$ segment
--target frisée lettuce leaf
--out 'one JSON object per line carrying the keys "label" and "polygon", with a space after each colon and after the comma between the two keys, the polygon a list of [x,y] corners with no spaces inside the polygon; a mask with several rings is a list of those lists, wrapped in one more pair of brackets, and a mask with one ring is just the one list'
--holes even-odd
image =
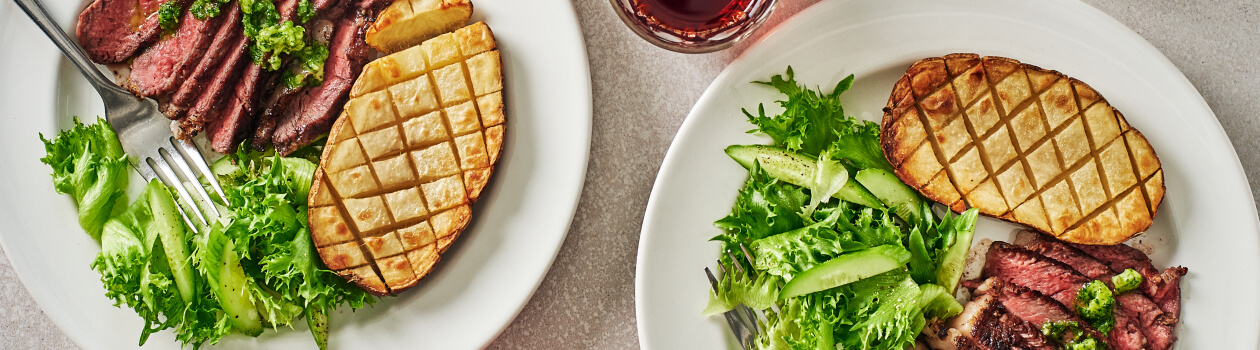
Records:
{"label": "fris\u00e9e lettuce leaf", "polygon": [[246,269],[253,296],[259,303],[263,318],[274,326],[281,325],[290,326],[304,314],[325,322],[309,322],[317,344],[327,346],[326,314],[340,305],[360,308],[376,301],[371,295],[347,282],[323,265],[316,252],[309,233],[306,201],[317,165],[304,158],[278,156],[271,152],[256,152],[240,146],[238,152],[215,163],[215,170],[220,171],[226,199],[231,204],[223,221],[223,234],[232,240]]}

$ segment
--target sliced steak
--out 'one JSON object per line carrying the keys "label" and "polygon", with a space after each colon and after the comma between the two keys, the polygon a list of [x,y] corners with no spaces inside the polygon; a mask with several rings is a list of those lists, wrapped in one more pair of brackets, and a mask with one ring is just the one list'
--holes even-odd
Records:
{"label": "sliced steak", "polygon": [[[258,119],[258,125],[252,139],[252,147],[257,150],[262,150],[272,143],[273,136],[278,125],[295,101],[306,91],[306,87],[290,87],[282,81],[277,81],[270,95],[266,100],[265,107]],[[335,22],[323,17],[337,19],[345,10],[338,8],[331,11],[326,11],[319,17],[304,24],[309,40],[312,44],[328,46],[336,29]],[[300,69],[302,63],[297,60],[290,59],[285,65],[284,70],[291,70]]]}
{"label": "sliced steak", "polygon": [[[1123,308],[1123,314],[1128,315],[1128,323],[1138,328],[1147,340],[1147,347],[1152,350],[1168,350],[1176,339],[1172,329],[1175,324],[1175,318],[1170,322],[1170,317],[1165,317],[1165,312],[1141,292],[1133,291],[1116,296],[1117,306],[1117,312]],[[1032,245],[1029,249],[1069,265],[1093,279],[1097,279],[1110,284],[1111,279],[1116,273],[1109,267],[1075,248],[1061,242],[1048,240]],[[1118,326],[1121,316],[1117,315]]]}
{"label": "sliced steak", "polygon": [[1065,306],[1055,300],[1035,291],[1016,285],[1008,283],[999,278],[991,277],[975,289],[974,294],[993,296],[998,301],[1012,314],[1026,321],[1038,326],[1048,322],[1074,321],[1083,324],[1075,314]]}
{"label": "sliced steak", "polygon": [[298,96],[302,95],[305,89],[301,87],[289,87],[282,82],[278,82],[267,100],[270,101],[264,104],[266,107],[258,118],[258,124],[254,132],[251,143],[252,148],[261,151],[272,143],[272,137],[280,120],[286,112],[292,103]]}
{"label": "sliced steak", "polygon": [[240,76],[232,94],[227,96],[223,104],[218,110],[217,116],[213,117],[207,129],[212,149],[217,152],[227,154],[233,151],[244,137],[247,129],[254,124],[254,109],[257,104],[257,94],[265,73],[260,65],[250,62]]}
{"label": "sliced steak", "polygon": [[1138,326],[1147,341],[1148,349],[1153,350],[1165,350],[1170,349],[1177,339],[1175,332],[1176,317],[1170,317],[1152,301],[1140,292],[1132,291],[1117,296],[1117,311],[1121,310],[1132,319],[1138,322]]}
{"label": "sliced steak", "polygon": [[1147,255],[1140,251],[1127,245],[1097,246],[1071,244],[1075,247],[1098,260],[1108,265],[1115,271],[1122,271],[1126,269],[1134,269],[1144,277],[1140,290],[1158,305],[1171,317],[1175,318],[1179,317],[1180,305],[1180,280],[1189,271],[1184,267],[1171,267],[1161,272],[1155,268]]}
{"label": "sliced steak", "polygon": [[171,119],[179,119],[183,118],[188,109],[194,105],[199,97],[210,90],[208,84],[213,82],[218,70],[234,51],[232,50],[239,45],[242,29],[239,6],[228,6],[228,13],[221,15],[223,19],[218,31],[213,35],[213,39],[197,65],[174,93],[163,111],[166,116]]}
{"label": "sliced steak", "polygon": [[1100,279],[1104,277],[1109,277],[1115,273],[1109,266],[1080,251],[1075,248],[1061,242],[1054,238],[1035,231],[1026,230],[1018,233],[1015,240],[1016,244],[1065,264],[1091,279]]}
{"label": "sliced steak", "polygon": [[1107,341],[1111,349],[1126,350],[1132,350],[1147,349],[1148,342],[1137,323],[1137,317],[1128,313],[1128,311],[1117,306],[1114,310],[1115,324],[1114,328],[1109,332]]}
{"label": "sliced steak", "polygon": [[80,13],[76,29],[76,34],[82,47],[92,61],[102,64],[111,64],[124,62],[141,49],[157,41],[160,32],[158,10],[160,4],[156,1],[148,0],[143,1],[129,0],[95,0]]}
{"label": "sliced steak", "polygon": [[999,241],[992,244],[987,252],[987,260],[982,273],[984,277],[998,277],[1007,282],[1034,290],[1052,298],[1066,306],[1073,305],[1076,295],[1080,288],[1091,280],[1062,263],[1048,258],[1024,248]]}
{"label": "sliced steak", "polygon": [[363,0],[358,3],[353,13],[348,13],[336,22],[333,36],[329,46],[330,55],[325,63],[324,82],[318,87],[309,89],[296,97],[291,106],[281,118],[275,130],[272,141],[278,153],[288,154],[306,145],[327,132],[343,108],[353,82],[370,58],[370,51],[364,40],[367,27],[374,21],[376,14],[389,1],[379,0]]}
{"label": "sliced steak", "polygon": [[164,38],[144,52],[133,61],[128,81],[129,88],[138,95],[151,97],[169,94],[194,71],[213,39],[212,34],[217,33],[224,16],[218,16],[204,20],[197,19],[190,11],[186,11],[181,18],[179,26],[174,34]]}
{"label": "sliced steak", "polygon": [[[986,277],[998,277],[1006,282],[1025,287],[1051,297],[1063,305],[1070,308],[1075,302],[1076,294],[1083,285],[1092,280],[1062,262],[1047,257],[1030,250],[1003,242],[994,242],[988,252],[986,265],[983,270]],[[1136,316],[1128,313],[1122,308],[1114,308],[1116,327],[1108,333],[1108,342],[1113,349],[1130,350],[1145,349],[1146,340],[1141,330]]]}
{"label": "sliced steak", "polygon": [[234,41],[227,49],[226,57],[207,82],[203,84],[199,95],[180,123],[181,138],[188,138],[201,132],[219,116],[227,108],[220,108],[228,97],[233,95],[240,80],[238,79],[243,71],[251,65],[251,60],[247,53],[249,43],[248,39],[242,35],[237,35]]}
{"label": "sliced steak", "polygon": [[[1152,350],[1168,350],[1176,339],[1174,333],[1175,317],[1166,317],[1164,311],[1142,293],[1135,291],[1116,296],[1118,314],[1122,310],[1128,317],[1127,323],[1138,328],[1146,339],[1148,348]],[[1030,239],[1016,239],[1030,244],[1029,249],[1052,259],[1065,263],[1089,278],[1103,281],[1110,284],[1111,279],[1116,273],[1112,268],[1080,250],[1067,244],[1034,232],[1028,231],[1019,233],[1021,237],[1036,235]],[[1117,315],[1118,326],[1121,317]]]}

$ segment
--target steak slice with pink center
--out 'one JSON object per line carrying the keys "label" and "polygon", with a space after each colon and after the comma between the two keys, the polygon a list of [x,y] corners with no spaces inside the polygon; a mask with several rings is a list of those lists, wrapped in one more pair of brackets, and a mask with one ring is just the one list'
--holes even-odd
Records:
{"label": "steak slice with pink center", "polygon": [[199,20],[190,12],[185,12],[175,33],[163,39],[140,55],[133,61],[128,81],[128,88],[137,95],[154,97],[170,94],[196,68],[213,39],[211,35],[216,33],[225,16],[218,16],[204,20]]}

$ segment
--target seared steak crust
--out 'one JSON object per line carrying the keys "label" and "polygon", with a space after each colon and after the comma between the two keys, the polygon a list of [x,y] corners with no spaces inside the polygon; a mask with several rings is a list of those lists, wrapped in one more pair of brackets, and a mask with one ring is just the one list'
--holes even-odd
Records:
{"label": "seared steak crust", "polygon": [[1002,350],[1009,349],[1044,349],[1049,350],[1055,348],[1040,332],[1037,327],[1010,314],[1000,303],[989,301],[986,307],[976,314],[974,319],[969,326],[969,332],[964,332],[976,349]]}
{"label": "seared steak crust", "polygon": [[932,321],[925,327],[924,338],[928,346],[934,349],[951,350],[1006,350],[1010,349],[1031,350],[1052,350],[1056,348],[1041,334],[1037,326],[1018,318],[1010,313],[992,295],[981,295],[966,304],[962,313],[946,323]]}

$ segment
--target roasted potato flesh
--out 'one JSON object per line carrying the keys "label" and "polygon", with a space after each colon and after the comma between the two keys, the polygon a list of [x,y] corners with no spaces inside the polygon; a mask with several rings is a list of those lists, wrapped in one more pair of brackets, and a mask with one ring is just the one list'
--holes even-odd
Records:
{"label": "roasted potato flesh", "polygon": [[311,235],[326,266],[375,295],[395,294],[415,285],[424,278],[471,220],[471,204],[478,200],[502,151],[505,122],[500,61],[488,26],[477,23],[369,63],[353,87],[343,115],[334,123],[308,200]]}
{"label": "roasted potato flesh", "polygon": [[881,125],[881,145],[900,178],[928,197],[960,212],[972,206],[986,215],[1022,223],[1065,241],[1086,244],[1118,244],[1149,228],[1165,193],[1160,162],[1148,141],[1126,119],[1089,85],[1060,73],[1000,57],[982,57],[972,54],[956,54],[917,61],[894,86]]}

